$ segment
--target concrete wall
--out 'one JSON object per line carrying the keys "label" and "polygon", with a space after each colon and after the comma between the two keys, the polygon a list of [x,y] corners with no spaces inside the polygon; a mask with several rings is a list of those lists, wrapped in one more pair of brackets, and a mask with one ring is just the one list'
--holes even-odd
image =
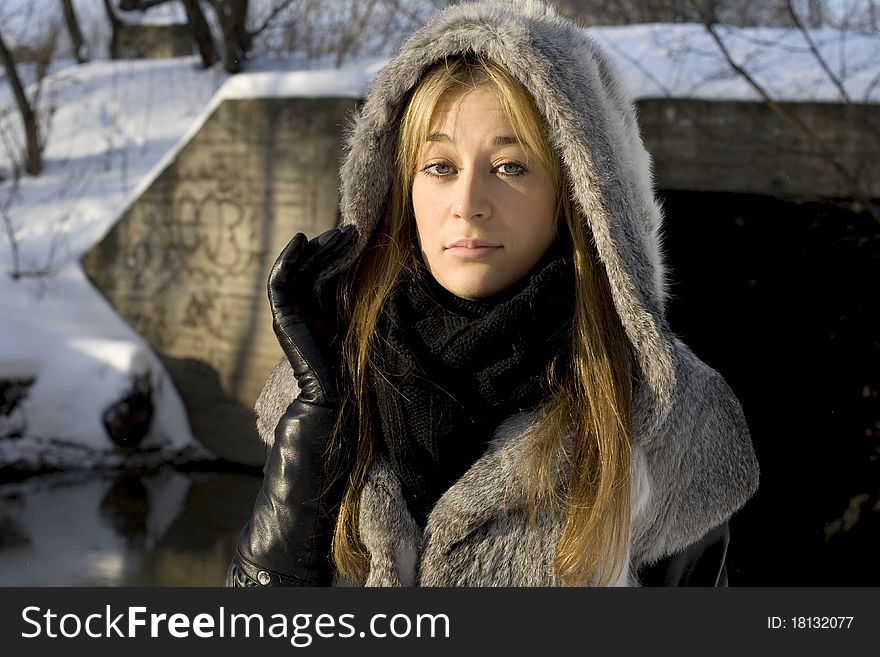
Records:
{"label": "concrete wall", "polygon": [[[163,358],[188,409],[194,433],[220,455],[239,462],[262,463],[263,451],[257,444],[251,408],[267,376],[282,355],[271,329],[265,290],[267,274],[277,254],[296,231],[314,236],[337,223],[337,170],[341,144],[340,130],[356,103],[348,99],[226,100],[187,146],[84,261],[87,272],[125,318]],[[657,184],[661,189],[743,193],[793,197],[845,197],[853,195],[821,154],[762,104],[651,100],[639,104],[643,134],[654,159]],[[880,197],[876,139],[865,126],[880,125],[878,107],[819,105],[788,107],[828,142],[846,165],[860,169],[874,195]]]}
{"label": "concrete wall", "polygon": [[161,355],[188,409],[194,434],[220,455],[238,462],[262,464],[264,453],[257,441],[251,408],[267,376],[282,355],[272,332],[266,297],[266,279],[274,259],[293,234],[300,231],[312,236],[334,226],[337,219],[337,175],[341,127],[355,106],[351,99],[225,101],[188,145],[83,262],[87,273],[123,316]]}
{"label": "concrete wall", "polygon": [[189,56],[193,54],[193,40],[188,24],[130,24],[122,23],[119,27],[116,47],[115,58],[124,59],[137,59],[148,58],[157,59]]}
{"label": "concrete wall", "polygon": [[[861,105],[786,103],[781,108],[802,123],[805,129],[794,128],[762,103],[701,101],[697,100],[647,100],[639,103],[639,119],[646,145],[653,156],[657,186],[662,189],[763,194],[770,196],[817,198],[880,197],[880,105]],[[842,175],[833,163],[836,159],[845,169],[859,176],[858,189]],[[805,130],[816,136],[823,146],[805,137]]]}

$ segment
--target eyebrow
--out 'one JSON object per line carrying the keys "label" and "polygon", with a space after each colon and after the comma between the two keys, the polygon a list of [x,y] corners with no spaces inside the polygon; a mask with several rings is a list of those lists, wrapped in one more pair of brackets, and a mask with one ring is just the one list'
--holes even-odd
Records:
{"label": "eyebrow", "polygon": [[[519,140],[514,136],[498,136],[493,139],[493,145],[498,146],[503,146],[507,145],[518,144]],[[435,132],[429,134],[426,139],[427,142],[437,142],[452,143],[451,137],[444,133]]]}

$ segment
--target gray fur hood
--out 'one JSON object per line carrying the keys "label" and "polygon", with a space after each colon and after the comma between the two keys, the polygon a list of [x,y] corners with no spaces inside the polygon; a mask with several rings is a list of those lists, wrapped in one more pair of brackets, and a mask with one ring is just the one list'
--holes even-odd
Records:
{"label": "gray fur hood", "polygon": [[343,222],[358,225],[364,242],[380,220],[390,188],[398,122],[407,95],[428,67],[443,57],[469,51],[484,54],[504,64],[532,94],[544,118],[552,145],[560,154],[577,204],[583,209],[611,282],[616,306],[637,355],[647,385],[643,392],[650,396],[638,409],[648,414],[634,419],[644,427],[659,420],[668,409],[675,389],[675,366],[664,315],[666,293],[660,235],[662,213],[654,198],[650,160],[640,138],[633,105],[613,64],[584,31],[541,2],[501,0],[453,5],[413,35],[400,52],[374,79],[349,141],[348,152],[341,170],[341,209]]}
{"label": "gray fur hood", "polygon": [[[632,409],[635,501],[630,568],[652,562],[684,548],[730,517],[757,489],[758,467],[740,404],[720,375],[703,363],[671,333],[665,318],[666,288],[661,237],[662,211],[655,200],[650,159],[641,140],[632,101],[614,65],[586,32],[537,0],[490,0],[453,5],[416,32],[375,78],[352,129],[341,173],[341,222],[358,226],[362,241],[339,268],[352,264],[379,221],[390,188],[398,122],[407,95],[428,67],[446,56],[472,51],[500,61],[531,92],[545,121],[551,143],[561,156],[573,199],[585,216],[611,283],[615,304],[636,356],[639,373]],[[424,536],[415,529],[387,463],[379,460],[362,498],[361,533],[372,558],[371,583],[407,583],[404,553],[415,556],[422,583],[455,584],[548,584],[547,553],[552,555],[560,523],[552,523],[537,535],[518,514],[525,507],[517,456],[539,414],[514,418],[500,427],[489,452],[441,498],[430,517]],[[507,548],[467,545],[476,528],[494,526],[516,541],[508,549],[532,554],[507,573],[488,577],[473,564],[505,561],[483,551]],[[292,396],[289,367],[275,370],[257,406],[261,434],[271,440],[273,426]],[[621,583],[634,583],[624,572]]]}

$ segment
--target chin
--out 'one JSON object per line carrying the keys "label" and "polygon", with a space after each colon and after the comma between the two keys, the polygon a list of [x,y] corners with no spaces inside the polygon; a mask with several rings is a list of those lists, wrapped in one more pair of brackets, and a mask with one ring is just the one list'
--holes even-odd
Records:
{"label": "chin", "polygon": [[471,300],[479,300],[493,295],[501,291],[499,287],[487,281],[478,281],[468,280],[466,281],[441,281],[441,285],[447,290],[453,294],[459,297]]}

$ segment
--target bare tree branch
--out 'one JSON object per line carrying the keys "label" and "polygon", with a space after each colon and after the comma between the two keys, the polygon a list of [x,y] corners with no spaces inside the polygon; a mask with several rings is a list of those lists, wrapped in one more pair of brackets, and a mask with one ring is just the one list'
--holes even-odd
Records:
{"label": "bare tree branch", "polygon": [[215,64],[218,58],[213,37],[211,33],[210,27],[200,6],[198,0],[180,0],[186,12],[188,24],[192,35],[200,54],[204,68],[209,68]]}
{"label": "bare tree branch", "polygon": [[350,28],[340,41],[337,49],[335,65],[339,69],[344,59],[351,51],[354,46],[356,39],[360,37],[372,13],[376,6],[376,0],[368,0],[367,6],[362,12],[358,13],[356,5],[352,5],[352,14],[349,22]]}
{"label": "bare tree branch", "polygon": [[224,54],[224,69],[230,73],[237,73],[242,70],[252,43],[251,36],[246,27],[249,4],[249,0],[208,0],[216,15],[223,34]]}
{"label": "bare tree branch", "polygon": [[[605,45],[618,54],[621,58],[626,60],[644,75],[646,79],[652,82],[667,100],[676,100],[671,90],[655,75],[651,71],[639,58],[631,56],[620,48],[612,41],[604,41]],[[693,127],[708,138],[712,139],[716,137],[712,130],[707,129],[704,124],[695,113],[690,110],[687,105],[682,105],[679,111],[689,118]]]}
{"label": "bare tree branch", "polygon": [[32,175],[37,175],[42,172],[43,165],[41,152],[42,148],[36,116],[26,95],[15,65],[15,62],[0,33],[0,61],[3,65],[22,119],[26,137],[25,170]]}
{"label": "bare tree branch", "polygon": [[251,39],[254,39],[267,29],[274,21],[276,17],[292,5],[295,0],[284,0],[274,7],[262,24],[254,30],[249,32]]}
{"label": "bare tree branch", "polygon": [[64,16],[76,59],[79,64],[86,63],[89,59],[88,47],[85,43],[76,13],[71,0],[61,0]]}
{"label": "bare tree branch", "polygon": [[15,175],[12,182],[5,199],[0,205],[0,211],[10,247],[12,259],[12,270],[9,275],[16,281],[21,275],[20,253],[13,223],[8,210],[14,200],[19,188],[20,180],[19,176]]}
{"label": "bare tree branch", "polygon": [[849,174],[840,162],[838,157],[828,151],[823,141],[807,126],[794,115],[786,110],[770,96],[768,92],[760,85],[748,71],[736,62],[718,33],[714,24],[704,22],[704,26],[718,46],[727,63],[741,78],[745,80],[762,99],[769,108],[787,123],[794,127],[801,132],[831,160],[840,173],[850,179]]}
{"label": "bare tree branch", "polygon": [[841,80],[832,72],[825,59],[819,51],[812,37],[795,9],[791,0],[786,0],[786,5],[792,20],[805,39],[814,57],[833,84],[837,87],[842,99],[847,103],[851,103],[851,99],[845,89]]}
{"label": "bare tree branch", "polygon": [[751,74],[736,62],[718,33],[714,24],[707,22],[703,25],[717,45],[728,65],[751,86],[762,99],[770,110],[774,112],[777,116],[796,130],[810,143],[814,145],[822,155],[831,165],[840,178],[849,185],[849,193],[864,206],[874,219],[880,222],[880,208],[873,201],[868,194],[864,193],[859,177],[848,169],[837,154],[831,151],[825,141],[795,115],[786,109],[772,98],[769,94],[754,78]]}
{"label": "bare tree branch", "polygon": [[869,102],[875,88],[877,88],[880,83],[880,71],[872,79],[870,83],[866,87],[865,91],[862,98],[863,102],[867,103]]}
{"label": "bare tree branch", "polygon": [[119,31],[121,24],[119,17],[117,16],[110,0],[103,0],[105,10],[111,29],[110,56],[113,59],[117,58],[118,52],[118,47]]}

